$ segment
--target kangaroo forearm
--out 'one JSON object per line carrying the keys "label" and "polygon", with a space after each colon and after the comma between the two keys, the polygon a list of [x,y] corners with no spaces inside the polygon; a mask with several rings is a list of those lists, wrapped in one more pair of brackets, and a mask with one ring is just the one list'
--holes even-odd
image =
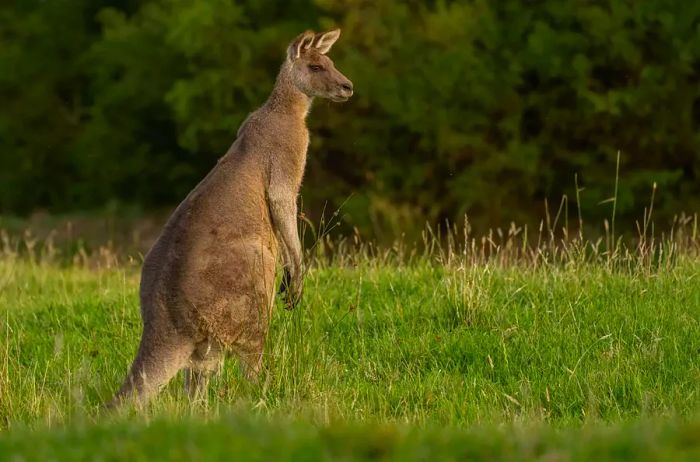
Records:
{"label": "kangaroo forearm", "polygon": [[286,305],[287,309],[293,309],[299,302],[301,298],[303,289],[302,253],[296,223],[296,203],[293,201],[279,201],[270,200],[270,210],[275,231],[280,238],[283,255],[285,258],[285,269],[280,289],[280,293],[286,293]]}
{"label": "kangaroo forearm", "polygon": [[290,271],[294,272],[300,269],[302,255],[301,246],[297,230],[296,205],[294,201],[286,201],[274,200],[270,202],[270,208],[273,222],[276,232],[280,239],[282,248],[282,252],[285,264]]}
{"label": "kangaroo forearm", "polygon": [[287,246],[284,240],[279,232],[275,232],[276,236],[280,254],[283,266],[287,267],[291,265],[291,260]]}

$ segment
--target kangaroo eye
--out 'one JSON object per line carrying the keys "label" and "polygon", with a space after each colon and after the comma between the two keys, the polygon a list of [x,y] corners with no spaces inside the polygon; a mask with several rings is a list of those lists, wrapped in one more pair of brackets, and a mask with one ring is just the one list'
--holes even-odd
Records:
{"label": "kangaroo eye", "polygon": [[323,70],[324,69],[322,66],[318,65],[309,65],[308,68],[313,72],[319,72]]}

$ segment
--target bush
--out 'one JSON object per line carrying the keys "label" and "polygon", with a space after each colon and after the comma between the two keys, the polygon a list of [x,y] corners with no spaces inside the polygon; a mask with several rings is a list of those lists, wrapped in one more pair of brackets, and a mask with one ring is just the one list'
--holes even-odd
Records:
{"label": "bush", "polygon": [[506,218],[529,223],[541,216],[544,197],[557,202],[564,193],[575,208],[574,174],[578,176],[583,214],[594,221],[610,215],[610,203],[599,204],[613,195],[617,152],[622,156],[617,211],[621,220],[640,218],[650,199],[653,182],[660,188],[654,213],[661,219],[700,207],[700,5],[695,2],[605,0],[581,3],[504,1],[498,2],[297,0],[288,2],[150,0],[145,2],[41,2],[34,8],[7,7],[0,15],[5,25],[0,41],[0,94],[9,109],[0,113],[1,160],[0,211],[25,213],[39,206],[59,210],[98,206],[114,198],[151,207],[176,204],[228,148],[243,117],[263,102],[272,85],[287,42],[301,30],[341,27],[344,35],[332,54],[339,68],[355,82],[356,96],[342,107],[318,101],[309,121],[313,133],[304,192],[305,208],[317,216],[327,200],[330,211],[343,205],[346,223],[375,234],[423,228],[423,221],[458,220],[467,212],[477,227],[507,225]]}

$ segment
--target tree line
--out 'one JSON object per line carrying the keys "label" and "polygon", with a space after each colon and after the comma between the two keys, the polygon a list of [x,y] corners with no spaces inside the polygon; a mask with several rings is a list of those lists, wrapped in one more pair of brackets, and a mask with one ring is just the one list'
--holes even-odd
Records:
{"label": "tree line", "polygon": [[656,182],[655,216],[663,221],[682,211],[700,211],[700,2],[609,0],[581,2],[540,1],[324,0],[255,1],[251,0],[23,0],[0,8],[0,213],[24,215],[41,208],[57,212],[98,208],[113,202],[134,204],[146,210],[175,205],[202,178],[233,141],[239,123],[267,98],[289,41],[304,29],[342,28],[342,36],[330,54],[339,69],[355,83],[355,97],[343,106],[316,100],[309,121],[312,137],[303,194],[305,210],[314,218],[339,209],[345,224],[372,234],[393,234],[443,220],[461,221],[466,212],[477,228],[539,221],[547,198],[554,209],[563,195],[593,223],[610,216],[610,197],[615,193],[617,152],[621,162],[616,207],[618,220],[630,222],[641,217]]}

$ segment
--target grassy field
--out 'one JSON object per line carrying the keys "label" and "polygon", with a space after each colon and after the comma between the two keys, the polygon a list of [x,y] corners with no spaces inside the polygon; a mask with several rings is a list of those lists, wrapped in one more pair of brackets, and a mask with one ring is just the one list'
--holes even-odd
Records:
{"label": "grassy field", "polygon": [[207,403],[190,405],[177,378],[146,410],[125,409],[116,415],[102,416],[97,409],[119,386],[137,347],[140,330],[137,294],[138,262],[94,268],[8,254],[0,259],[0,311],[3,321],[0,373],[0,454],[21,454],[29,460],[46,460],[48,455],[62,454],[58,459],[149,460],[164,447],[163,457],[178,460],[235,453],[254,460],[277,458],[375,459],[482,458],[501,460],[626,460],[692,459],[700,455],[700,260],[692,253],[657,262],[620,258],[617,265],[603,259],[539,259],[505,262],[496,257],[479,260],[465,257],[387,258],[379,254],[337,259],[311,268],[307,276],[304,303],[295,311],[276,310],[268,343],[263,377],[259,385],[246,384],[232,359],[212,384]]}

